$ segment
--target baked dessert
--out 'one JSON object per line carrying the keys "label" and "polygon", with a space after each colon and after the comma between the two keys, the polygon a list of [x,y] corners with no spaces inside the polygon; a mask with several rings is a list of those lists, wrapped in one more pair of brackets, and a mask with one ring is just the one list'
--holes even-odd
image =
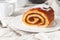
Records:
{"label": "baked dessert", "polygon": [[34,26],[41,27],[41,26],[45,27],[49,27],[49,26],[54,20],[54,10],[50,7],[48,8],[43,8],[45,9],[39,8],[32,8],[26,11],[23,16],[22,20],[24,24],[30,26]]}

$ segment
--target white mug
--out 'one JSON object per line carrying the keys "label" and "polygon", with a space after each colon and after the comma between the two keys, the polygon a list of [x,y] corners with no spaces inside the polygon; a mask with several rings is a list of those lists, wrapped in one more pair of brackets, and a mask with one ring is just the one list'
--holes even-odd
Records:
{"label": "white mug", "polygon": [[14,5],[11,3],[4,2],[0,2],[0,17],[7,17],[11,15],[14,11]]}

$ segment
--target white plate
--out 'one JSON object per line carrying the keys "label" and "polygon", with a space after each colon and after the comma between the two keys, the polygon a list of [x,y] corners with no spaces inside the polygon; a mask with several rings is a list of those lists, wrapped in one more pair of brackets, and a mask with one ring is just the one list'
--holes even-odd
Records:
{"label": "white plate", "polygon": [[41,28],[28,26],[23,24],[22,21],[22,15],[16,17],[9,23],[10,25],[8,26],[15,30],[20,31],[21,30],[31,32],[48,32],[55,31],[59,29],[60,29],[60,17],[59,16],[55,16],[55,20],[53,24],[54,25],[50,25],[53,27],[47,28]]}

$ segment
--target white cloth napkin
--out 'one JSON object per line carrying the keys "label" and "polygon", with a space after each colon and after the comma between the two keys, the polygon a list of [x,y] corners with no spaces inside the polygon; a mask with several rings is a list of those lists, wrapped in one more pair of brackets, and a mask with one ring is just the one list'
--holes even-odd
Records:
{"label": "white cloth napkin", "polygon": [[[56,32],[46,33],[42,34],[42,36],[44,37],[43,40],[45,38],[47,40],[47,39],[50,40],[60,40],[60,31],[54,31]],[[41,36],[40,37],[41,34],[40,33],[34,36],[39,39],[40,39]],[[44,34],[45,34],[45,35],[44,36]]]}
{"label": "white cloth napkin", "polygon": [[45,34],[52,40],[60,40],[60,31],[55,31],[57,32],[47,33]]}
{"label": "white cloth napkin", "polygon": [[[53,32],[49,33],[47,33],[39,34],[41,33],[37,34],[31,33],[20,31],[22,35],[20,36],[18,35],[14,32],[8,28],[0,28],[0,40],[39,40],[40,38],[43,39],[41,38],[45,39],[45,38],[49,40],[60,40],[60,31]],[[36,37],[34,36],[37,35]]]}

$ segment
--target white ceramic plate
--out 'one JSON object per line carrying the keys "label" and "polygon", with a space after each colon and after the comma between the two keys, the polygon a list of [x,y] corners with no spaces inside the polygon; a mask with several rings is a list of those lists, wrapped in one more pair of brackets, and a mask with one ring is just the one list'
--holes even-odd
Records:
{"label": "white ceramic plate", "polygon": [[40,28],[33,26],[35,27],[24,25],[22,22],[22,15],[16,17],[9,23],[10,25],[8,26],[15,30],[20,31],[21,30],[31,32],[48,32],[55,31],[60,29],[60,17],[59,16],[55,16],[55,20],[53,24],[54,25],[50,25],[53,27],[48,28],[44,28],[38,27]]}
{"label": "white ceramic plate", "polygon": [[[55,20],[53,24],[51,26],[53,27],[47,28],[40,28],[33,26],[35,27],[28,26],[23,24],[22,21],[22,15],[19,16],[18,16],[11,20],[10,24],[9,22],[9,27],[10,27],[15,30],[19,31],[20,30],[31,32],[48,32],[55,31],[59,29],[60,29],[60,20],[59,16],[55,16]],[[24,9],[20,11],[18,11],[22,14],[26,11],[25,10],[29,9],[31,8],[26,8],[24,11]],[[39,7],[44,5],[37,5],[39,6],[33,6],[35,7]],[[54,6],[54,8],[55,8],[55,7]],[[56,13],[55,12],[55,14],[56,14]]]}

